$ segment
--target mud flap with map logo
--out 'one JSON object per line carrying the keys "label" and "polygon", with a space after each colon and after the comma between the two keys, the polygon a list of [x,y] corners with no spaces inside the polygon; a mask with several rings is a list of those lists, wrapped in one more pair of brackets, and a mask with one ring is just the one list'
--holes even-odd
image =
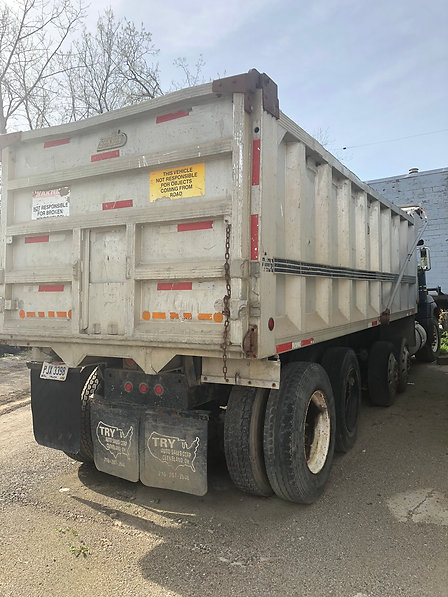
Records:
{"label": "mud flap with map logo", "polygon": [[139,481],[139,433],[141,409],[137,407],[131,408],[124,406],[106,404],[95,398],[91,407],[91,428],[94,451],[94,462],[97,469],[103,472],[131,481]]}
{"label": "mud flap with map logo", "polygon": [[146,410],[142,418],[142,425],[140,439],[140,476],[142,483],[148,486],[175,490],[201,496],[207,492],[207,454],[208,416],[205,412],[191,411],[171,411],[167,409],[162,411],[158,410]]}

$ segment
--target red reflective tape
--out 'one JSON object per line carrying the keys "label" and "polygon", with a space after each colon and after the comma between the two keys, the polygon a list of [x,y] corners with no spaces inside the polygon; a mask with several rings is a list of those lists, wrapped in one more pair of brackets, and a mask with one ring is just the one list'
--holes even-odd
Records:
{"label": "red reflective tape", "polygon": [[258,260],[259,248],[259,218],[258,214],[252,214],[251,217],[250,241],[251,243],[250,250],[251,260]]}
{"label": "red reflective tape", "polygon": [[49,242],[49,235],[43,235],[41,236],[25,237],[25,244]]}
{"label": "red reflective tape", "polygon": [[60,138],[62,139],[57,139],[49,141],[44,142],[44,148],[48,148],[62,145],[67,144],[70,142],[70,138]]}
{"label": "red reflective tape", "polygon": [[38,291],[41,292],[63,292],[64,290],[64,285],[39,285]]}
{"label": "red reflective tape", "polygon": [[112,151],[111,151],[95,154],[91,156],[91,162],[95,162],[108,159],[115,158],[120,156],[120,151],[118,150],[114,150]]}
{"label": "red reflective tape", "polygon": [[133,207],[133,200],[129,199],[131,200],[123,200],[112,202],[107,202],[102,204],[102,209],[105,210],[118,209],[122,208]]}
{"label": "red reflective tape", "polygon": [[260,179],[260,164],[261,148],[261,144],[260,140],[254,140],[253,143],[252,167],[252,185],[255,186],[259,185]]}
{"label": "red reflective tape", "polygon": [[177,111],[179,112],[165,114],[165,115],[158,116],[156,119],[156,124],[158,124],[183,117],[189,116],[189,112],[181,110]]}
{"label": "red reflective tape", "polygon": [[213,221],[203,221],[201,222],[195,222],[180,224],[177,225],[177,232],[192,231],[210,229],[214,228],[213,227]]}
{"label": "red reflective tape", "polygon": [[157,286],[157,290],[164,291],[169,290],[192,290],[192,282],[180,282],[176,283],[158,283]]}
{"label": "red reflective tape", "polygon": [[379,324],[380,323],[376,320],[371,323],[372,327],[378,326]]}
{"label": "red reflective tape", "polygon": [[304,346],[312,345],[314,343],[314,339],[312,338],[304,340],[301,341],[301,347],[306,347]]}
{"label": "red reflective tape", "polygon": [[287,351],[292,350],[292,342],[288,342],[288,343],[281,344],[276,347],[277,354]]}

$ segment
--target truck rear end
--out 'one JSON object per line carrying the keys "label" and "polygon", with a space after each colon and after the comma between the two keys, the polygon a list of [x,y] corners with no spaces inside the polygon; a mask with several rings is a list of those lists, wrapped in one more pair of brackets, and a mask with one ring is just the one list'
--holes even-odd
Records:
{"label": "truck rear end", "polygon": [[[379,360],[390,362],[395,377],[405,356],[395,345],[412,345],[416,294],[416,267],[410,251],[415,243],[414,218],[387,202],[353,175],[312,138],[279,111],[276,84],[265,75],[252,71],[72,124],[8,136],[4,139],[0,334],[5,343],[33,347],[31,371],[33,417],[36,440],[83,460],[93,459],[100,470],[152,486],[172,488],[201,495],[207,490],[207,446],[211,423],[226,418],[226,458],[232,478],[245,491],[264,495],[273,492],[292,501],[313,501],[327,480],[336,437],[335,382],[325,366],[329,349],[344,349],[364,361],[376,342],[387,344]],[[323,480],[306,495],[278,488],[278,472],[270,462],[281,448],[273,446],[274,412],[282,402],[283,370],[305,369],[286,376],[322,379],[322,388],[313,390],[301,418],[315,408],[313,437],[292,440],[309,442],[304,473]],[[324,464],[312,464],[313,448]],[[317,433],[322,427],[329,441]]]}

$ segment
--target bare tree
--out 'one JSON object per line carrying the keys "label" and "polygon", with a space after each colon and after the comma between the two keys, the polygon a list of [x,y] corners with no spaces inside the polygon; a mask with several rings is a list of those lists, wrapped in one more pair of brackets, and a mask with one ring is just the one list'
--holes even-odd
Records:
{"label": "bare tree", "polygon": [[159,72],[157,63],[151,62],[159,51],[153,46],[151,33],[144,28],[143,24],[138,28],[129,20],[117,21],[112,10],[108,8],[98,20],[96,30],[93,34],[84,30],[80,38],[74,42],[72,51],[64,57],[64,64],[60,66],[64,71],[65,82],[62,87],[67,90],[64,120],[76,120],[115,109],[163,94],[159,82]]}
{"label": "bare tree", "polygon": [[51,86],[57,74],[57,59],[69,35],[76,27],[83,17],[83,7],[81,3],[76,4],[71,0],[17,0],[13,7],[4,3],[0,4],[0,133],[5,133],[12,123],[25,120],[30,129],[48,124],[55,88]]}
{"label": "bare tree", "polygon": [[180,57],[174,60],[173,65],[179,69],[181,73],[181,79],[178,81],[172,81],[171,86],[173,90],[181,89],[181,88],[194,86],[205,82],[203,76],[203,70],[206,63],[201,53],[193,66],[190,65],[185,57]]}

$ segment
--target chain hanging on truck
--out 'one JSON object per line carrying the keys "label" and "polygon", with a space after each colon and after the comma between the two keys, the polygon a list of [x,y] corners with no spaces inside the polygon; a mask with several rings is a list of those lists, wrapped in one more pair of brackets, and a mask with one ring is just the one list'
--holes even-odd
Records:
{"label": "chain hanging on truck", "polygon": [[222,368],[224,380],[228,381],[227,372],[228,374],[227,361],[227,347],[229,343],[230,313],[231,286],[230,269],[230,242],[231,224],[227,222],[225,233],[226,234],[225,241],[225,256],[224,273],[226,289],[226,293],[223,299],[223,308],[222,312],[224,317],[223,341],[221,346],[223,353],[223,368]]}

